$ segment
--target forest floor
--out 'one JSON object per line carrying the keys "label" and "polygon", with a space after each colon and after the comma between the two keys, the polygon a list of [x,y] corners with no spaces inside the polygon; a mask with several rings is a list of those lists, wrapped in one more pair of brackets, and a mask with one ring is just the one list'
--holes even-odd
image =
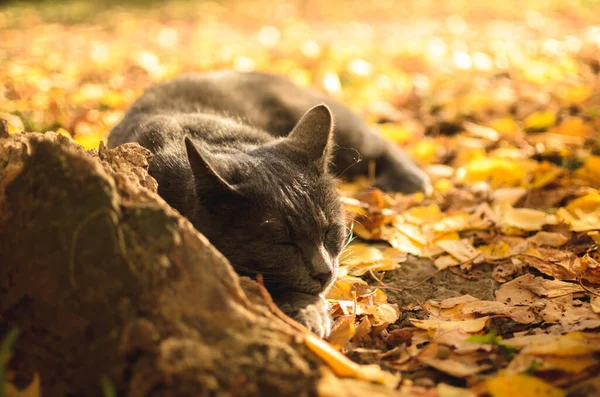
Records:
{"label": "forest floor", "polygon": [[340,185],[355,237],[342,256],[341,276],[329,296],[336,325],[328,342],[360,363],[375,363],[402,375],[402,386],[419,396],[600,396],[600,33],[598,6],[593,2],[561,1],[507,1],[500,4],[470,5],[464,1],[408,3],[401,8],[385,1],[362,6],[358,2],[262,2],[172,2],[158,7],[114,4],[105,9],[86,2],[0,7],[0,117],[8,120],[10,132],[55,130],[89,149],[95,149],[147,85],[185,72],[230,68],[282,73],[301,85],[318,88],[348,104],[413,157],[430,174],[434,185],[433,195],[403,195],[368,189],[369,179]]}

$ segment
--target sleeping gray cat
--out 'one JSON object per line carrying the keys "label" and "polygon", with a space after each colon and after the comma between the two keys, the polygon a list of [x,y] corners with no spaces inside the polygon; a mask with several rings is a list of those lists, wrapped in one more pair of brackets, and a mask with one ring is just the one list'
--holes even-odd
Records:
{"label": "sleeping gray cat", "polygon": [[[407,192],[430,189],[428,178],[397,146],[370,130],[360,118],[341,104],[318,93],[300,88],[283,78],[268,74],[222,71],[185,76],[152,86],[136,101],[120,123],[112,130],[108,140],[109,148],[127,142],[137,142],[154,153],[149,172],[158,182],[158,192],[167,202],[190,220],[229,260],[238,273],[251,276],[261,273],[268,289],[282,310],[321,336],[329,334],[331,323],[322,294],[334,283],[340,253],[347,240],[346,225],[333,174],[349,177],[366,172],[366,164],[372,160],[376,162],[377,184],[384,189]],[[356,164],[358,155],[365,161]]]}

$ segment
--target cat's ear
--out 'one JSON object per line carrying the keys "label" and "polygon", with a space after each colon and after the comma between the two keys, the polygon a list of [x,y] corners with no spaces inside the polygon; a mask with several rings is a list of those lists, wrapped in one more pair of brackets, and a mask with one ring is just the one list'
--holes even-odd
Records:
{"label": "cat's ear", "polygon": [[320,104],[307,111],[296,125],[288,137],[288,141],[308,155],[310,161],[325,169],[328,162],[332,144],[333,126],[333,116],[329,108],[324,104]]}
{"label": "cat's ear", "polygon": [[201,145],[196,145],[186,136],[185,143],[188,158],[194,178],[197,191],[215,190],[217,189],[224,192],[235,192],[235,187],[230,184],[225,178],[222,172],[219,171],[219,166],[218,159]]}

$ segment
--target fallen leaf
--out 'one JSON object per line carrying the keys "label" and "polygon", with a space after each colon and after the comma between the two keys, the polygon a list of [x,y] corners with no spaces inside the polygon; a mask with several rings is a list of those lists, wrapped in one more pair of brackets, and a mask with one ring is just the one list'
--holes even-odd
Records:
{"label": "fallen leaf", "polygon": [[437,330],[446,331],[454,329],[460,329],[468,333],[473,333],[481,331],[486,328],[489,317],[480,317],[482,318],[460,321],[451,321],[429,320],[410,319],[411,323],[418,328],[430,331],[435,331]]}
{"label": "fallen leaf", "polygon": [[554,233],[542,231],[538,231],[534,236],[528,238],[527,240],[541,246],[559,247],[565,244],[570,239],[559,233]]}
{"label": "fallen leaf", "polygon": [[486,380],[485,385],[487,392],[493,397],[504,397],[508,396],[515,397],[564,397],[565,393],[561,390],[537,378],[524,375],[515,375],[511,376],[501,376]]}
{"label": "fallen leaf", "polygon": [[445,251],[460,262],[466,262],[474,260],[481,255],[467,240],[443,240],[435,243]]}
{"label": "fallen leaf", "polygon": [[525,281],[520,285],[528,289],[537,295],[542,297],[553,298],[579,292],[584,292],[585,290],[578,284],[570,283],[558,280],[550,280],[539,277],[535,277],[529,281]]}
{"label": "fallen leaf", "polygon": [[579,356],[593,353],[600,352],[600,335],[594,334],[588,334],[580,332],[572,332],[545,344],[538,344],[526,347],[521,352],[522,354],[533,355],[573,356]]}
{"label": "fallen leaf", "polygon": [[526,130],[533,131],[542,131],[546,130],[554,124],[556,120],[556,117],[554,113],[550,111],[542,111],[538,112],[535,112],[529,115],[524,121],[524,125]]}
{"label": "fallen leaf", "polygon": [[438,392],[438,397],[477,397],[471,390],[462,388],[455,387],[444,383],[439,383],[436,388],[437,394]]}
{"label": "fallen leaf", "polygon": [[591,307],[594,312],[595,313],[600,314],[600,297],[596,296],[591,298],[591,302],[590,303]]}
{"label": "fallen leaf", "polygon": [[342,350],[344,346],[346,346],[355,335],[356,331],[354,323],[355,319],[355,316],[344,316],[337,319],[334,325],[330,334],[327,338],[327,342],[331,344],[336,350]]}
{"label": "fallen leaf", "polygon": [[395,386],[398,383],[399,377],[388,372],[382,370],[381,367],[375,364],[367,365],[360,365],[355,363],[339,352],[326,342],[319,338],[311,334],[305,334],[305,344],[312,352],[324,361],[337,376],[346,377],[350,377],[375,383],[391,385]]}
{"label": "fallen leaf", "polygon": [[480,358],[476,354],[464,355],[459,355],[452,352],[445,346],[441,346],[435,343],[431,343],[423,348],[416,358],[420,362],[430,366],[442,372],[456,377],[463,378],[477,374],[490,368],[491,364],[482,364]]}
{"label": "fallen leaf", "polygon": [[525,208],[514,208],[510,206],[504,206],[501,210],[499,217],[502,221],[503,225],[529,231],[533,231],[541,229],[545,225],[550,225],[557,224],[558,222],[555,216],[542,211]]}

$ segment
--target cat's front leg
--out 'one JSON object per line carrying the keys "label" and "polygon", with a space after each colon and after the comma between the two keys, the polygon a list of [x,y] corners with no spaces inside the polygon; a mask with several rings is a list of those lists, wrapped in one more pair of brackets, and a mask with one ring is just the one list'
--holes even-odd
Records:
{"label": "cat's front leg", "polygon": [[286,314],[303,325],[316,334],[321,337],[325,337],[329,335],[332,325],[332,321],[329,312],[329,306],[326,300],[322,296],[295,292],[288,292],[273,297],[280,309]]}
{"label": "cat's front leg", "polygon": [[383,152],[377,160],[377,164],[381,169],[377,172],[376,185],[384,191],[393,191],[407,193],[411,193],[417,191],[422,191],[429,195],[433,190],[429,176],[417,166],[415,162],[409,158],[407,154],[394,143],[383,140],[384,148]]}

